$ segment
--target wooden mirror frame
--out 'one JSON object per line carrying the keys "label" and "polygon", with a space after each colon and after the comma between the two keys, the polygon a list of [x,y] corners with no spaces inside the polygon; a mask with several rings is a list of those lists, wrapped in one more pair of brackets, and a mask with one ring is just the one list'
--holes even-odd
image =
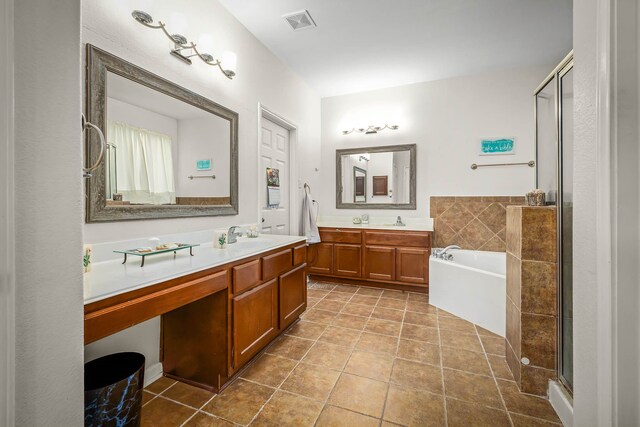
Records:
{"label": "wooden mirror frame", "polygon": [[[220,205],[140,205],[106,206],[106,160],[92,173],[92,177],[85,180],[86,202],[86,222],[90,223],[135,220],[233,215],[238,215],[238,113],[222,106],[208,99],[96,47],[87,43],[86,48],[86,119],[104,131],[106,128],[107,72],[113,73],[204,110],[230,122],[230,204]],[[85,164],[93,164],[98,160],[100,143],[95,132],[85,132]]]}
{"label": "wooden mirror frame", "polygon": [[[417,205],[416,200],[416,168],[417,162],[416,158],[417,148],[417,144],[408,144],[404,145],[385,146],[375,147],[368,147],[344,149],[336,150],[336,209],[392,209],[415,210]],[[410,151],[410,199],[408,203],[350,203],[342,201],[342,156],[365,153],[397,152],[395,151]]]}

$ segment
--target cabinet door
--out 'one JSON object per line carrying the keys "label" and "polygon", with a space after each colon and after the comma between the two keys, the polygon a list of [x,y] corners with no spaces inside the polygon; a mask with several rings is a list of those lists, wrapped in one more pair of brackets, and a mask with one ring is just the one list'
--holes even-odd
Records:
{"label": "cabinet door", "polygon": [[428,284],[428,262],[429,250],[427,249],[409,248],[396,248],[396,280],[399,281],[418,284]]}
{"label": "cabinet door", "polygon": [[332,274],[333,270],[333,244],[329,243],[317,243],[309,246],[308,255],[308,259],[309,265],[308,270],[310,273],[323,274]]}
{"label": "cabinet door", "polygon": [[367,279],[380,280],[385,280],[394,281],[395,277],[396,259],[395,248],[387,247],[365,247],[365,276]]}
{"label": "cabinet door", "polygon": [[341,244],[334,244],[334,274],[337,275],[349,277],[361,277],[362,260],[361,255],[361,245]]}
{"label": "cabinet door", "polygon": [[307,292],[306,275],[305,271],[306,265],[303,264],[295,269],[279,277],[279,308],[280,330],[284,329],[288,326],[303,313],[306,308],[307,300]]}
{"label": "cabinet door", "polygon": [[232,302],[233,318],[233,368],[237,370],[274,338],[278,331],[278,316],[277,309],[278,299],[277,278],[233,298]]}

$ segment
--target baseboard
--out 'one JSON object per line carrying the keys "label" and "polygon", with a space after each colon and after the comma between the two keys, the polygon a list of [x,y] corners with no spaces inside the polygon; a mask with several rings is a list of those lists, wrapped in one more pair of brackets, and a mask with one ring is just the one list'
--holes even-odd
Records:
{"label": "baseboard", "polygon": [[160,378],[163,374],[163,368],[162,363],[156,363],[145,368],[144,379],[144,387],[146,387]]}
{"label": "baseboard", "polygon": [[573,427],[573,400],[564,387],[556,381],[549,381],[549,387],[548,392],[549,400],[552,406],[565,427]]}

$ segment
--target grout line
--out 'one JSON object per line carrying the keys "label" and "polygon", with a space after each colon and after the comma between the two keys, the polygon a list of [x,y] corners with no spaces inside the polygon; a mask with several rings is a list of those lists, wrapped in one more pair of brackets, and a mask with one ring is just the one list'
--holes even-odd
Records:
{"label": "grout line", "polygon": [[441,380],[442,384],[443,405],[443,409],[445,425],[449,426],[448,425],[448,417],[446,388],[445,384],[444,375],[444,368],[442,346],[442,338],[440,332],[440,317],[438,314],[439,310],[437,308],[436,313],[436,323],[438,338],[438,347],[440,363]]}
{"label": "grout line", "polygon": [[[475,324],[474,326],[476,331],[476,335],[478,338],[483,349],[484,353],[485,360],[489,366],[490,372],[499,395],[508,419],[511,426],[514,426],[514,424],[509,411],[507,407],[493,370],[492,366],[490,362],[483,342],[477,328]],[[505,341],[506,343],[506,338]]]}

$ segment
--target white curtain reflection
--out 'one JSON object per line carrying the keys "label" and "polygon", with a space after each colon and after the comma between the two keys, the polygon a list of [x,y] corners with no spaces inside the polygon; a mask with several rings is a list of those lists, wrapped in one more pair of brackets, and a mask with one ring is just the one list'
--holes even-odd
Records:
{"label": "white curtain reflection", "polygon": [[124,123],[109,121],[107,134],[108,141],[117,147],[116,152],[118,192],[123,195],[123,200],[128,201],[133,204],[176,204],[172,152],[172,141],[170,136],[132,126]]}

